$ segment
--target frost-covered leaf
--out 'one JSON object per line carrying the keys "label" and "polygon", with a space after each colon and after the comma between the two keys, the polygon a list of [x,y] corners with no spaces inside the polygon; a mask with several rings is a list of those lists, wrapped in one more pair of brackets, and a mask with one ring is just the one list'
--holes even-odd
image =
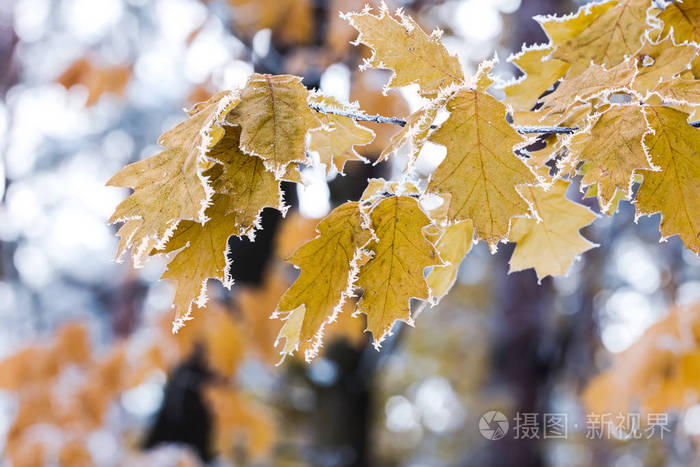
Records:
{"label": "frost-covered leaf", "polygon": [[425,268],[442,264],[435,248],[424,236],[423,229],[431,223],[428,217],[424,214],[415,198],[406,196],[391,196],[379,202],[369,213],[371,227],[377,239],[368,244],[367,248],[374,255],[360,270],[356,284],[365,291],[357,305],[357,310],[367,315],[368,330],[373,334],[375,348],[379,345],[397,320],[412,323],[408,304],[411,298],[428,299],[429,292],[424,275]]}
{"label": "frost-covered leaf", "polygon": [[318,236],[300,247],[288,260],[301,269],[299,277],[283,296],[278,306],[277,314],[289,314],[279,337],[286,339],[282,354],[292,353],[300,344],[313,340],[313,347],[306,355],[307,359],[314,356],[320,346],[324,327],[341,309],[343,302],[352,292],[363,247],[370,238],[370,233],[362,228],[362,219],[358,202],[348,202],[335,209],[317,225]]}
{"label": "frost-covered leaf", "polygon": [[563,180],[559,180],[547,191],[540,187],[522,187],[523,195],[527,197],[539,215],[540,220],[529,218],[518,218],[514,220],[509,240],[517,244],[509,263],[511,272],[534,268],[538,278],[541,279],[549,275],[562,275],[566,274],[575,258],[584,252],[596,246],[580,235],[579,230],[592,222],[596,215],[587,208],[567,199],[565,195],[569,184]]}
{"label": "frost-covered leaf", "polygon": [[602,66],[592,65],[582,73],[574,77],[568,74],[555,91],[543,98],[544,104],[539,112],[546,116],[559,116],[563,118],[568,116],[567,111],[580,102],[585,102],[594,98],[604,98],[615,92],[631,92],[631,86],[636,74],[636,69],[633,61],[627,61],[609,70]]}
{"label": "frost-covered leaf", "polygon": [[635,204],[640,215],[650,215],[660,211],[662,216],[660,230],[664,237],[679,235],[686,247],[700,255],[700,130],[688,124],[688,114],[668,107],[658,106],[648,106],[646,113],[650,128],[655,132],[645,136],[644,141],[653,165],[659,167],[660,171],[640,171],[644,180],[636,195]]}
{"label": "frost-covered leaf", "polygon": [[427,140],[431,127],[440,108],[444,103],[444,99],[434,99],[425,106],[411,114],[406,120],[406,125],[400,130],[392,136],[388,144],[382,152],[378,160],[380,162],[385,160],[394,155],[406,145],[410,146],[409,158],[412,159],[417,156]]}
{"label": "frost-covered leaf", "polygon": [[414,20],[397,10],[396,18],[390,14],[386,6],[382,6],[376,16],[369,8],[359,12],[347,13],[344,17],[359,33],[356,43],[362,43],[371,48],[374,52],[371,58],[365,61],[364,67],[385,68],[393,70],[394,74],[388,84],[389,87],[402,87],[417,82],[423,95],[436,95],[440,89],[463,82],[464,78],[459,61],[447,51],[436,33],[427,35]]}
{"label": "frost-covered leaf", "polygon": [[233,282],[228,270],[227,250],[229,237],[235,233],[235,228],[228,215],[235,200],[227,195],[216,195],[211,206],[207,209],[206,214],[209,220],[204,224],[192,221],[182,221],[164,247],[163,252],[173,252],[182,248],[169,263],[161,278],[173,281],[176,290],[173,306],[175,314],[172,330],[177,331],[189,319],[194,303],[201,308],[206,302],[207,279],[211,278],[219,280],[225,287],[230,287]]}
{"label": "frost-covered leaf", "polygon": [[577,76],[589,67],[590,62],[610,68],[621,63],[626,57],[634,54],[641,46],[642,35],[647,28],[646,13],[651,4],[649,0],[614,0],[603,3],[585,5],[575,14],[560,18],[554,17],[536,17],[550,38],[554,47],[553,57],[570,63],[569,76]]}
{"label": "frost-covered leaf", "polygon": [[285,213],[286,209],[283,201],[280,181],[276,179],[274,174],[266,170],[262,159],[243,153],[239,147],[241,131],[239,127],[226,126],[224,137],[208,152],[208,157],[219,163],[204,173],[208,176],[215,192],[228,195],[232,201],[228,206],[227,223],[233,227],[232,233],[239,236],[252,236],[259,225],[259,217],[262,210],[266,207],[272,207]]}
{"label": "frost-covered leaf", "polygon": [[695,0],[677,0],[666,5],[665,9],[657,17],[663,22],[662,38],[672,34],[676,43],[692,42],[696,44],[700,44],[700,4]]}
{"label": "frost-covered leaf", "polygon": [[672,102],[682,104],[700,105],[700,80],[696,79],[686,79],[678,78],[673,80],[663,82],[654,89],[654,92],[667,102]]}
{"label": "frost-covered leaf", "polygon": [[211,190],[202,176],[200,164],[209,149],[223,136],[222,121],[238,102],[237,96],[232,92],[222,92],[197,107],[197,111],[185,121],[161,135],[158,141],[165,149],[161,152],[144,160],[128,165],[108,181],[107,185],[133,188],[134,192],[117,206],[109,222],[131,221],[123,236],[120,251],[132,247],[132,255],[136,264],[150,251],[151,247],[162,243],[181,220],[202,221],[211,195]]}
{"label": "frost-covered leaf", "polygon": [[[358,124],[351,117],[322,113],[316,115],[322,126],[311,131],[310,137],[309,150],[318,152],[321,162],[325,164],[328,172],[334,167],[337,172],[343,173],[345,163],[350,160],[365,161],[367,160],[359,155],[354,146],[363,146],[372,142],[374,138],[374,132],[369,129]],[[320,106],[325,109],[348,112],[358,111],[356,106],[342,104],[333,98],[320,95],[313,95],[311,101],[312,103]]]}
{"label": "frost-covered leaf", "polygon": [[509,58],[509,60],[520,68],[526,74],[503,89],[506,96],[505,102],[511,105],[517,110],[531,110],[540,96],[554,85],[566,72],[571,65],[559,59],[546,58],[552,51],[552,47],[540,46],[535,47],[524,47],[520,53]]}
{"label": "frost-covered leaf", "polygon": [[690,64],[697,54],[698,50],[694,45],[674,45],[670,37],[657,42],[647,42],[637,53],[637,65],[638,71],[632,87],[643,96],[649,91],[653,91],[659,84],[676,81],[678,74],[690,68]]}
{"label": "frost-covered leaf", "polygon": [[587,161],[587,168],[581,183],[584,187],[597,183],[598,187],[597,194],[604,210],[609,205],[618,189],[631,197],[631,179],[635,169],[651,169],[642,142],[644,135],[649,131],[642,106],[634,104],[632,105],[615,105],[591,121],[588,128],[574,135],[568,143],[569,155],[562,165],[564,171],[572,169],[582,161]]}
{"label": "frost-covered leaf", "polygon": [[431,176],[428,192],[450,195],[449,218],[453,220],[472,219],[477,238],[485,240],[494,248],[497,243],[507,237],[510,219],[514,216],[527,214],[529,207],[515,187],[522,184],[535,184],[537,180],[529,168],[513,153],[514,147],[524,144],[524,140],[505,120],[506,107],[490,95],[474,90],[461,90],[446,104],[451,116],[430,137],[431,142],[445,146],[447,150],[447,156]]}
{"label": "frost-covered leaf", "polygon": [[473,241],[473,226],[471,221],[462,221],[453,224],[445,228],[443,233],[436,244],[436,248],[445,265],[435,266],[425,278],[430,289],[431,297],[437,300],[441,299],[448,293],[455,281],[461,263],[464,258],[471,248]]}
{"label": "frost-covered leaf", "polygon": [[319,125],[307,102],[308,90],[303,86],[299,77],[288,75],[271,75],[253,74],[246,85],[241,91],[239,105],[227,116],[227,124],[238,125],[242,128],[240,146],[246,153],[255,155],[263,159],[266,168],[281,177],[290,163],[306,161],[306,133]]}

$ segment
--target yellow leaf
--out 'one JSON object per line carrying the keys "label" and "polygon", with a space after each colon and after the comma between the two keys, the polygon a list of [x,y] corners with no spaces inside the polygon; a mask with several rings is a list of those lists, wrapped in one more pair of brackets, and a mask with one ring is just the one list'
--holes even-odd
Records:
{"label": "yellow leaf", "polygon": [[694,45],[674,45],[671,37],[657,42],[647,42],[637,53],[637,63],[638,71],[632,87],[644,96],[649,91],[653,91],[660,83],[677,81],[677,75],[690,68],[690,64],[697,54],[698,50]]}
{"label": "yellow leaf", "polygon": [[445,228],[444,232],[436,244],[436,248],[441,258],[445,264],[440,266],[435,266],[425,278],[430,289],[431,297],[438,301],[446,295],[454,283],[461,263],[464,258],[471,248],[473,237],[473,226],[471,221],[463,221],[451,225]]}
{"label": "yellow leaf", "polygon": [[416,199],[406,196],[393,196],[380,201],[369,214],[376,240],[370,243],[367,248],[374,256],[360,270],[356,284],[365,291],[357,305],[357,310],[366,314],[368,327],[374,338],[374,346],[378,347],[397,319],[412,324],[409,308],[410,298],[428,299],[429,292],[424,276],[425,268],[442,264],[435,248],[424,236],[423,229],[430,224],[430,220],[422,211]]}
{"label": "yellow leaf", "polygon": [[511,272],[534,268],[539,280],[549,275],[565,275],[573,262],[580,254],[596,246],[580,235],[579,230],[592,222],[595,218],[595,214],[587,208],[567,199],[565,195],[569,183],[559,179],[547,192],[541,187],[524,187],[522,191],[539,215],[540,220],[528,218],[518,218],[514,220],[510,240],[517,244],[509,263]]}
{"label": "yellow leaf", "polygon": [[210,151],[207,156],[221,164],[213,167],[205,173],[216,193],[228,195],[227,212],[221,212],[226,216],[226,223],[231,233],[240,236],[248,235],[252,237],[255,230],[260,228],[260,214],[265,207],[271,207],[286,212],[279,180],[276,179],[274,173],[265,170],[263,159],[245,154],[239,149],[240,128],[227,126],[223,137]]}
{"label": "yellow leaf", "polygon": [[136,263],[151,251],[152,246],[162,243],[182,220],[202,221],[211,194],[199,166],[207,151],[223,136],[222,121],[238,101],[234,93],[224,92],[213,97],[203,105],[187,120],[161,135],[159,142],[166,150],[144,160],[128,165],[108,181],[108,186],[134,187],[134,192],[117,206],[109,222],[132,221],[122,237],[120,252],[132,246],[132,255]]}
{"label": "yellow leaf", "polygon": [[534,107],[539,97],[553,86],[566,72],[571,65],[561,60],[545,58],[553,51],[551,47],[534,46],[536,47],[524,47],[520,53],[508,59],[519,67],[526,74],[503,89],[506,96],[505,102],[511,105],[517,110],[529,110]]}
{"label": "yellow leaf", "polygon": [[415,21],[398,10],[395,18],[389,13],[387,7],[383,5],[379,11],[379,15],[373,15],[370,8],[366,8],[361,12],[350,12],[343,17],[360,33],[355,43],[362,43],[373,49],[373,56],[364,62],[364,67],[384,68],[391,69],[394,73],[387,86],[392,87],[400,87],[415,83],[419,85],[421,94],[433,96],[437,94],[439,90],[464,81],[460,64],[456,57],[449,54],[436,33],[427,35]]}
{"label": "yellow leaf", "polygon": [[357,262],[363,246],[370,238],[369,232],[363,229],[358,202],[348,202],[335,209],[317,225],[318,236],[300,247],[288,260],[302,270],[299,276],[280,301],[277,312],[281,314],[291,313],[279,338],[286,337],[284,354],[313,339],[313,346],[306,354],[307,359],[313,358],[321,344],[324,326],[340,311],[344,301],[352,292],[358,266]]}
{"label": "yellow leaf", "polygon": [[506,107],[490,95],[470,90],[461,90],[446,104],[451,116],[430,136],[430,141],[447,147],[447,156],[431,176],[427,192],[451,195],[448,215],[451,220],[472,219],[477,238],[485,240],[494,248],[497,243],[507,237],[510,219],[514,216],[528,214],[528,205],[516,190],[516,185],[537,183],[536,178],[527,165],[514,154],[513,147],[524,144],[524,140],[505,120]]}
{"label": "yellow leaf", "polygon": [[252,74],[245,88],[241,92],[239,105],[231,111],[226,120],[227,124],[238,125],[242,128],[240,146],[243,151],[262,158],[266,168],[281,178],[290,162],[306,162],[306,135],[307,131],[318,126],[314,113],[308,106],[308,90],[301,84],[301,78],[289,75],[272,75]]}
{"label": "yellow leaf", "polygon": [[443,107],[447,96],[440,98],[433,99],[423,107],[410,115],[406,120],[406,125],[400,130],[392,136],[387,146],[385,147],[377,161],[381,162],[396,154],[400,149],[406,145],[410,145],[409,161],[413,162],[427,140],[430,130],[439,110]]}
{"label": "yellow leaf", "polygon": [[693,42],[700,45],[700,6],[695,0],[686,0],[684,1],[675,1],[667,4],[665,8],[657,17],[663,22],[663,27],[662,36],[671,35],[671,30],[676,43]]}
{"label": "yellow leaf", "polygon": [[627,61],[609,70],[602,66],[592,64],[582,73],[574,77],[568,74],[555,91],[542,99],[544,103],[541,110],[544,116],[557,115],[568,117],[567,111],[578,102],[583,102],[595,98],[606,97],[615,92],[631,92],[631,85],[636,74],[636,68],[633,61]]}
{"label": "yellow leaf", "polygon": [[[372,142],[374,138],[374,132],[367,128],[359,125],[351,118],[332,114],[317,113],[316,115],[322,126],[310,132],[309,150],[318,152],[321,162],[325,164],[329,174],[334,166],[337,172],[343,173],[345,163],[349,160],[367,161],[357,153],[354,147],[366,145]],[[312,103],[319,105],[325,109],[347,112],[357,110],[357,106],[345,105],[330,97],[315,95],[311,99]]]}
{"label": "yellow leaf", "polygon": [[572,64],[568,74],[573,77],[578,75],[588,68],[591,62],[610,68],[620,64],[626,57],[634,54],[641,46],[641,39],[648,26],[646,22],[646,11],[651,4],[648,0],[615,0],[599,4],[592,4],[581,7],[576,14],[562,18],[552,17],[537,17],[539,22],[550,38],[555,48],[552,57]]}
{"label": "yellow leaf", "polygon": [[642,106],[635,104],[631,105],[616,105],[611,107],[589,123],[589,127],[573,136],[569,142],[569,155],[562,165],[564,171],[575,168],[581,161],[588,161],[588,166],[581,183],[583,187],[598,183],[598,199],[603,209],[607,208],[615,196],[616,190],[621,190],[627,197],[631,196],[631,178],[635,169],[651,169],[642,142],[644,135],[649,131]]}
{"label": "yellow leaf", "polygon": [[173,331],[177,331],[190,319],[193,304],[202,307],[207,301],[207,282],[210,277],[216,279],[229,289],[233,282],[229,274],[227,254],[229,237],[235,233],[235,226],[230,220],[228,215],[234,200],[226,195],[216,195],[211,207],[207,209],[206,214],[209,219],[205,224],[191,221],[182,221],[162,251],[172,252],[180,249],[169,263],[161,278],[173,281],[176,289],[173,306],[175,313],[173,324]]}
{"label": "yellow leaf", "polygon": [[688,114],[664,106],[648,106],[646,112],[650,128],[655,132],[645,136],[644,142],[653,165],[659,167],[660,171],[641,170],[644,180],[637,193],[635,203],[639,215],[650,215],[660,211],[662,216],[660,228],[663,237],[679,235],[686,247],[700,255],[700,130],[688,125]]}
{"label": "yellow leaf", "polygon": [[700,80],[694,79],[674,79],[674,80],[663,82],[656,87],[654,92],[667,102],[672,102],[682,104],[687,104],[696,105],[700,104]]}

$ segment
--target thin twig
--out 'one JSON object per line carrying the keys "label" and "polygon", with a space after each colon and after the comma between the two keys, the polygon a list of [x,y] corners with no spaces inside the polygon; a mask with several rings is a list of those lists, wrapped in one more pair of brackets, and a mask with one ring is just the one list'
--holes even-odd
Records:
{"label": "thin twig", "polygon": [[[407,123],[405,120],[394,117],[388,117],[380,115],[369,115],[362,112],[354,112],[338,109],[332,109],[316,104],[309,104],[310,108],[320,113],[329,114],[347,117],[357,121],[362,121],[382,123],[389,123],[398,125],[404,127]],[[524,134],[572,134],[580,129],[577,127],[535,126],[534,126],[514,126],[517,132]],[[700,127],[700,119],[689,123],[692,126],[697,128]],[[436,129],[439,125],[431,125],[431,129]]]}

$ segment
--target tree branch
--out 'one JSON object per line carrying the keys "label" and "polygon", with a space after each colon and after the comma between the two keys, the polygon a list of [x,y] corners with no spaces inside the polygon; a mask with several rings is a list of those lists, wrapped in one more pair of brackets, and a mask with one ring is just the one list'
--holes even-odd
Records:
{"label": "tree branch", "polygon": [[[309,107],[319,113],[335,115],[347,117],[357,121],[363,121],[381,123],[389,123],[398,125],[404,127],[407,123],[405,120],[394,117],[388,117],[380,115],[368,115],[361,111],[355,112],[337,109],[328,108],[318,104],[310,104]],[[580,129],[576,127],[537,126],[536,126],[514,126],[517,132],[524,134],[571,134]],[[700,120],[688,122],[690,125],[697,128],[700,127]],[[436,129],[439,125],[431,125],[431,129]]]}

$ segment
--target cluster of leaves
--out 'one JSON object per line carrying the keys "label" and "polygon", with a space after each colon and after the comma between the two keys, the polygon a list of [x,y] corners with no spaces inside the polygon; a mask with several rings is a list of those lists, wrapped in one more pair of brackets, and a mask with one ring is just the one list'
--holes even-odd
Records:
{"label": "cluster of leaves", "polygon": [[[700,13],[691,2],[672,2],[663,9],[650,0],[616,0],[582,7],[569,17],[536,17],[551,41],[526,48],[511,60],[527,74],[516,82],[498,83],[490,74],[494,61],[484,62],[474,77],[464,77],[460,63],[441,43],[439,31],[428,34],[400,10],[392,15],[385,6],[342,15],[359,33],[355,42],[373,50],[361,68],[386,68],[394,71],[386,88],[416,85],[425,105],[409,116],[381,154],[378,163],[407,152],[409,161],[399,181],[370,180],[361,200],[344,203],[319,222],[316,237],[299,248],[288,260],[302,271],[282,297],[274,315],[286,320],[278,336],[285,339],[284,355],[303,349],[308,360],[317,354],[326,324],[333,322],[349,298],[360,293],[352,314],[367,314],[367,327],[378,347],[396,321],[412,322],[410,303],[413,298],[434,304],[450,289],[460,263],[474,241],[485,241],[494,252],[499,242],[516,242],[510,271],[534,268],[538,276],[565,274],[578,255],[595,246],[578,233],[595,218],[593,211],[565,197],[571,183],[579,175],[587,196],[596,196],[605,213],[614,213],[619,200],[633,198],[639,216],[661,212],[661,238],[676,235],[695,253],[700,253],[700,162],[697,157],[700,134],[689,122],[698,100],[698,36]],[[167,254],[171,260],[163,277],[176,283],[174,330],[191,317],[192,308],[206,303],[206,281],[212,277],[228,287],[233,280],[228,273],[227,242],[231,235],[254,237],[262,208],[286,209],[279,185],[284,180],[302,183],[299,167],[313,163],[308,151],[316,152],[328,171],[342,172],[347,161],[362,160],[355,148],[369,143],[374,135],[356,120],[374,120],[356,107],[306,89],[298,77],[253,74],[244,89],[225,91],[190,109],[189,119],[160,136],[163,152],[122,169],[108,184],[133,188],[134,192],[117,207],[111,222],[122,222],[118,258],[129,249],[136,265],[150,255]],[[427,142],[445,147],[447,156],[427,179],[413,171],[414,161]],[[524,138],[525,126],[545,127],[537,138]],[[486,91],[499,86],[506,92],[501,102]]]}

